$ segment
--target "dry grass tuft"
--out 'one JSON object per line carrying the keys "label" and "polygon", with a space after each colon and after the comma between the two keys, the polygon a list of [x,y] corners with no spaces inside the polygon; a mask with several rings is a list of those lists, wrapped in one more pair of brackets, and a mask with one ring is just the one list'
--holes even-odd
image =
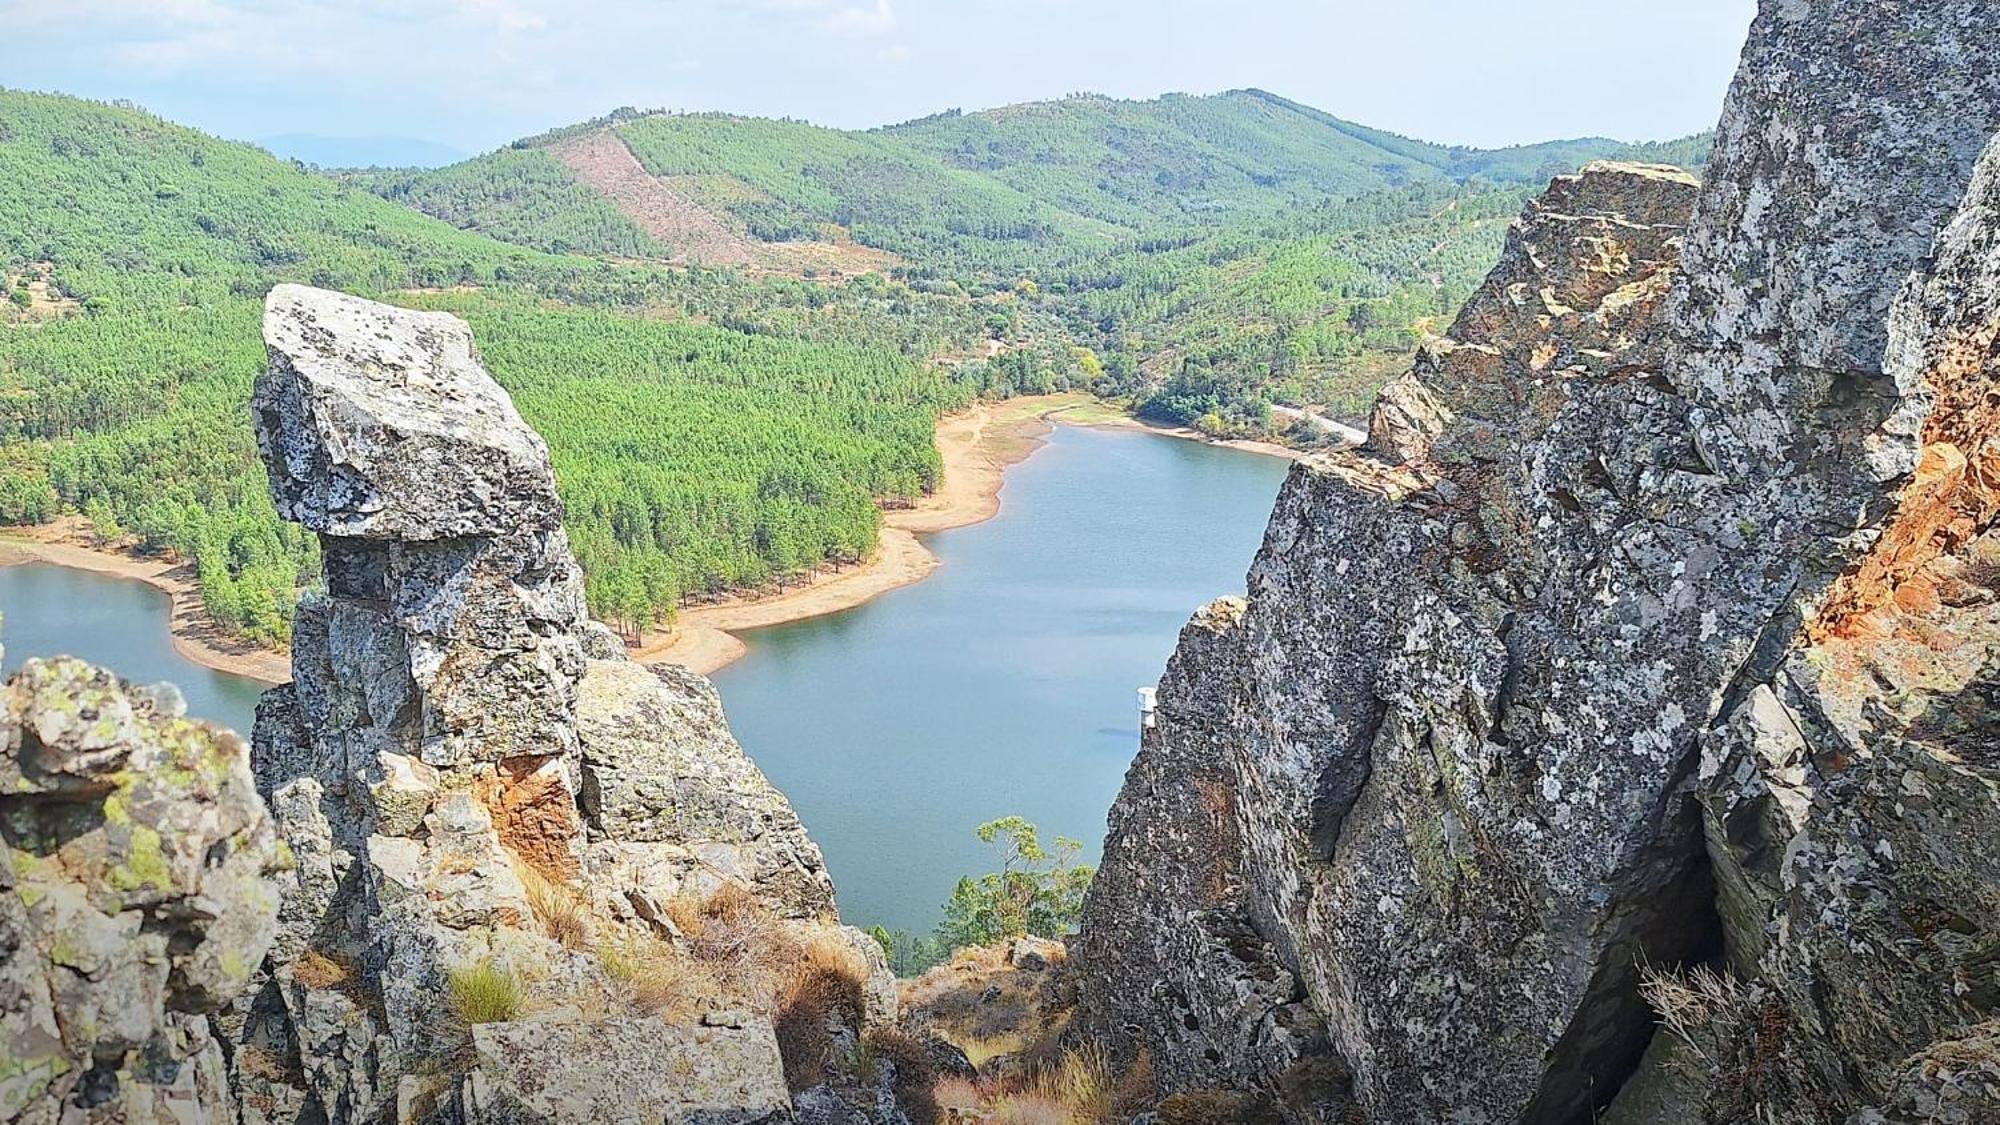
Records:
{"label": "dry grass tuft", "polygon": [[1662,1024],[1705,1061],[1714,1062],[1698,1041],[1701,1032],[1720,1018],[1746,1009],[1748,1005],[1741,983],[1734,977],[1702,965],[1682,974],[1645,964],[1641,968],[1640,991],[1647,1002],[1660,1017]]}
{"label": "dry grass tuft", "polygon": [[923,1042],[908,1034],[891,1028],[879,1027],[868,1031],[863,1040],[863,1047],[873,1059],[893,1065],[893,1091],[897,1104],[914,1125],[934,1125],[941,1117],[940,1104],[935,1092],[938,1081],[936,1069]]}
{"label": "dry grass tuft", "polygon": [[782,988],[788,983],[791,965],[798,955],[798,941],[787,925],[774,917],[753,893],[736,884],[725,884],[704,898],[681,896],[668,903],[667,915],[694,958],[710,966],[727,991],[760,1008],[776,1003]]}
{"label": "dry grass tuft", "polygon": [[854,951],[828,935],[810,941],[798,950],[787,980],[779,994],[774,1023],[788,1084],[794,1092],[825,1082],[832,1064],[833,1026],[843,1026],[858,1032],[864,1023],[866,968]]}
{"label": "dry grass tuft", "polygon": [[517,873],[524,886],[528,903],[542,933],[566,948],[576,950],[586,948],[589,942],[590,926],[589,911],[581,896],[572,888],[550,880],[532,867],[522,864],[517,866]]}
{"label": "dry grass tuft", "polygon": [[1032,1093],[1043,1099],[1068,1107],[1074,1119],[1081,1122],[1103,1122],[1110,1117],[1116,1082],[1108,1051],[1101,1043],[1092,1043],[1064,1052],[1054,1063],[1038,1068],[1030,1088]]}
{"label": "dry grass tuft", "polygon": [[723,991],[712,969],[668,944],[649,937],[630,936],[619,942],[605,942],[598,950],[598,957],[607,977],[626,990],[635,1008],[673,1023],[691,1023],[719,1004]]}
{"label": "dry grass tuft", "polygon": [[710,926],[718,923],[726,927],[741,925],[754,917],[768,915],[767,908],[751,890],[737,883],[725,882],[704,896],[685,894],[677,896],[667,904],[666,911],[669,919],[688,941],[697,941]]}
{"label": "dry grass tuft", "polygon": [[[1156,1080],[1150,1058],[1142,1053],[1121,1075],[1104,1044],[1092,1043],[1064,1050],[1050,1044],[1036,1044],[1023,1055],[1045,1055],[1040,1063],[1024,1063],[1007,1078],[946,1078],[933,1083],[933,1098],[947,1119],[957,1121],[1012,1122],[1021,1125],[1092,1125],[1128,1121],[1152,1109],[1157,1099]],[[1194,1118],[1186,1125],[1206,1125],[1206,1119]],[[1213,1118],[1215,1125],[1235,1119]]]}
{"label": "dry grass tuft", "polygon": [[1081,1122],[1073,1116],[1068,1106],[1035,1093],[1029,1092],[1005,1096],[992,1103],[985,1120],[996,1125],[1097,1125],[1093,1122]]}
{"label": "dry grass tuft", "polygon": [[317,949],[308,949],[293,963],[292,972],[298,983],[315,990],[330,990],[347,991],[357,984],[359,975],[358,967],[349,959],[332,955]]}
{"label": "dry grass tuft", "polygon": [[527,1009],[525,990],[519,978],[512,970],[488,959],[451,969],[447,976],[450,1011],[458,1021],[468,1026],[486,1023],[508,1022],[519,1018]]}
{"label": "dry grass tuft", "polygon": [[955,1076],[949,1076],[938,1081],[933,1088],[933,1097],[942,1113],[949,1119],[958,1120],[970,1118],[975,1119],[982,1116],[987,1098],[979,1083],[972,1079]]}

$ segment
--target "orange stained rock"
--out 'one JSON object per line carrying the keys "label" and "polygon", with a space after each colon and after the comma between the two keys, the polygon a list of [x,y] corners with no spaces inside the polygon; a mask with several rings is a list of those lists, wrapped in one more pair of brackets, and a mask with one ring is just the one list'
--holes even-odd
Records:
{"label": "orange stained rock", "polygon": [[523,757],[500,762],[498,774],[482,783],[476,795],[489,810],[503,846],[550,881],[571,881],[581,874],[574,843],[580,833],[574,797],[556,757]]}

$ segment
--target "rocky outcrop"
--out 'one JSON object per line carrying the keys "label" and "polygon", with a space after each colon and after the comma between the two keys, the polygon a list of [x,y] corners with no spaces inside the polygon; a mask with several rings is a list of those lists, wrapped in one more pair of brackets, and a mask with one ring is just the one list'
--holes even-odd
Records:
{"label": "rocky outcrop", "polygon": [[223,1053],[205,1018],[247,986],[276,931],[278,900],[272,879],[286,864],[276,833],[254,789],[247,746],[235,734],[186,717],[180,694],[168,685],[138,688],[79,660],[30,660],[0,691],[0,1009],[0,1122],[207,1122],[233,1119]]}
{"label": "rocky outcrop", "polygon": [[[747,1035],[749,1046],[721,1086],[684,1086],[624,1104],[657,1120],[762,1120],[783,1091],[767,1006],[738,1036],[709,1028],[655,1035],[660,1018],[635,996],[702,969],[680,961],[693,939],[683,923],[732,893],[729,923],[752,911],[771,928],[832,924],[833,896],[820,856],[788,804],[731,740],[712,687],[682,670],[633,664],[587,619],[581,575],[566,544],[547,448],[481,366],[463,322],[296,286],[279,286],[266,304],[270,366],[252,396],[258,437],[280,512],[319,535],[326,591],[301,601],[294,628],[294,681],[265,695],[255,731],[257,777],[299,862],[265,987],[234,1023],[242,1058],[234,1077],[254,1120],[359,1122],[443,1119],[562,1121],[593,1121],[620,1086],[591,1088],[590,1073],[630,1084]],[[540,1073],[556,1050],[573,1052],[568,1080]]]}
{"label": "rocky outcrop", "polygon": [[[1990,549],[1994,215],[1982,153],[2000,121],[2000,15],[1985,5],[1771,0],[1755,22],[1704,183],[1648,166],[1598,166],[1559,180],[1521,216],[1493,275],[1376,411],[1369,450],[1297,467],[1282,492],[1240,610],[1206,611],[1184,637],[1125,791],[1075,952],[1087,1021],[1097,1033],[1148,1051],[1170,1084],[1297,1091],[1256,1046],[1287,1011],[1324,1024],[1323,1081],[1299,1116],[1340,1111],[1373,1120],[1574,1121],[1607,1107],[1637,1069],[1626,1120],[1837,1120],[1945,1098],[1977,1120],[1973,1026],[1992,1015],[1997,873],[1980,850],[1996,828]],[[1715,961],[1729,985],[1658,1037],[1644,971]]]}

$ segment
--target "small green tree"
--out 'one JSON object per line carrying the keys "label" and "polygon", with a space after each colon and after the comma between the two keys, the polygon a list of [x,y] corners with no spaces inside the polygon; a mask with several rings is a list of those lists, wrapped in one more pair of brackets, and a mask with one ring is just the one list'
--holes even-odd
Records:
{"label": "small green tree", "polygon": [[883,947],[890,968],[899,977],[914,977],[943,962],[949,958],[951,951],[936,935],[916,935],[906,930],[891,931],[886,926],[876,925],[868,928],[866,932]]}
{"label": "small green tree", "polygon": [[92,539],[98,545],[102,546],[114,544],[124,538],[125,532],[117,520],[109,503],[100,497],[93,497],[84,504],[82,513],[91,526]]}
{"label": "small green tree", "polygon": [[1016,815],[981,824],[977,830],[980,840],[995,847],[1001,858],[1000,870],[977,877],[961,877],[944,909],[945,917],[938,930],[939,940],[947,950],[1033,934],[1058,939],[1071,931],[1079,920],[1084,895],[1095,869],[1075,862],[1081,842],[1057,836],[1052,849],[1043,848],[1035,825]]}

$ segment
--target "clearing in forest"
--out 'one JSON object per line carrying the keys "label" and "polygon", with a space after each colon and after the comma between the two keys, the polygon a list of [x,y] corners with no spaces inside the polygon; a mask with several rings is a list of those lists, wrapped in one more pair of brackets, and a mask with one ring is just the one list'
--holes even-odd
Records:
{"label": "clearing in forest", "polygon": [[548,150],[574,172],[578,181],[605,196],[643,230],[669,249],[675,262],[713,266],[735,266],[787,274],[820,273],[836,275],[886,271],[898,262],[894,255],[848,241],[761,242],[738,229],[734,223],[680,191],[669,181],[649,173],[613,129],[602,129],[554,145]]}

